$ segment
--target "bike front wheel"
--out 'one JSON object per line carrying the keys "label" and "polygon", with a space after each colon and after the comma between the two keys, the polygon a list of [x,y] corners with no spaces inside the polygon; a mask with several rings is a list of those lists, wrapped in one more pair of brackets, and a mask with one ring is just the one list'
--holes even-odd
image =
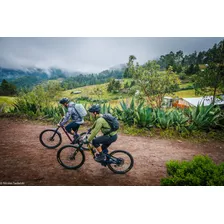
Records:
{"label": "bike front wheel", "polygon": [[62,138],[60,134],[55,130],[51,129],[47,129],[43,131],[40,134],[39,139],[42,145],[48,148],[52,149],[57,147],[61,144],[62,140]]}
{"label": "bike front wheel", "polygon": [[85,160],[85,156],[84,152],[77,147],[73,145],[66,145],[64,146],[58,150],[57,155],[57,159],[60,165],[67,169],[77,169],[81,167],[84,164]]}
{"label": "bike front wheel", "polygon": [[131,154],[123,150],[115,150],[109,154],[107,159],[109,160],[108,167],[110,170],[117,174],[124,174],[130,171],[132,168],[134,164],[134,160]]}

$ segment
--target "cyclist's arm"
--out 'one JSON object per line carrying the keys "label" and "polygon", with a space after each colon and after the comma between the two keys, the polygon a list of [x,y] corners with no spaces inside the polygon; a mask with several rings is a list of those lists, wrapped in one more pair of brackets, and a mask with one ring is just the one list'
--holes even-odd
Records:
{"label": "cyclist's arm", "polygon": [[93,130],[95,128],[97,121],[98,120],[96,120],[90,129],[91,130]]}
{"label": "cyclist's arm", "polygon": [[68,110],[68,111],[65,116],[61,123],[59,124],[62,126],[68,122],[71,116],[71,110]]}
{"label": "cyclist's arm", "polygon": [[91,134],[88,139],[88,142],[91,142],[93,139],[98,133],[101,129],[102,127],[102,122],[99,121],[101,120],[97,120],[95,124],[93,129],[91,130]]}

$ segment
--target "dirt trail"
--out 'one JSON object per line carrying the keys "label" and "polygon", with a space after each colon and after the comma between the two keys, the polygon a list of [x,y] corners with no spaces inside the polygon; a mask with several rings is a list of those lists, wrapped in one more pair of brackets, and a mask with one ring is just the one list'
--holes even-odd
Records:
{"label": "dirt trail", "polygon": [[[160,179],[166,176],[166,171],[165,162],[171,160],[188,160],[192,159],[194,155],[202,154],[211,156],[217,163],[224,161],[224,146],[223,142],[193,143],[185,141],[181,142],[177,140],[169,140],[146,137],[136,137],[120,134],[118,140],[111,146],[110,151],[114,149],[124,149],[128,151],[133,155],[135,163],[131,171],[124,175],[113,174],[109,169],[102,166],[94,161],[90,153],[86,152],[86,162],[79,170],[67,170],[60,166],[56,159],[56,154],[60,146],[56,149],[45,149],[39,142],[39,135],[41,131],[52,126],[37,124],[26,121],[17,121],[10,119],[1,119],[0,132],[0,185],[35,185],[39,186],[43,185],[54,186],[58,185],[63,186],[91,185],[110,186],[126,185],[133,186],[151,186],[160,185]],[[64,135],[63,142],[61,146],[70,143]]]}

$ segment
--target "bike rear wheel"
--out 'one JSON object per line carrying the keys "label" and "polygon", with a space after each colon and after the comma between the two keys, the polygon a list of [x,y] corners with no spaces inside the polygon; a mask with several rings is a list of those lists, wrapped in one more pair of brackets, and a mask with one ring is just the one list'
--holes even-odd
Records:
{"label": "bike rear wheel", "polygon": [[109,154],[108,161],[109,159],[108,167],[110,170],[117,174],[124,174],[131,170],[134,164],[134,160],[131,154],[123,150],[115,150]]}
{"label": "bike rear wheel", "polygon": [[43,131],[40,134],[39,139],[42,145],[48,148],[52,148],[51,149],[58,147],[61,144],[62,140],[62,138],[60,134],[56,131],[52,129],[47,129]]}
{"label": "bike rear wheel", "polygon": [[77,147],[73,145],[66,145],[64,146],[58,150],[57,155],[57,159],[60,165],[67,169],[77,169],[81,167],[84,164],[85,160],[85,156],[84,152]]}

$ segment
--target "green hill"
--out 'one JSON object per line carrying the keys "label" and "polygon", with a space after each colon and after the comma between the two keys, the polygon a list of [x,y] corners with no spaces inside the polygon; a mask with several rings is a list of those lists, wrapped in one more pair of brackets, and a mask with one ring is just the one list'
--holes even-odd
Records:
{"label": "green hill", "polygon": [[[109,103],[113,106],[119,104],[119,101],[123,99],[126,100],[132,98],[132,95],[128,95],[127,93],[122,93],[122,89],[119,93],[111,93],[107,92],[107,88],[108,82],[103,84],[86,86],[69,90],[64,91],[61,93],[61,97],[67,97],[73,100],[78,100],[83,103],[94,103],[94,101],[104,101]],[[188,89],[186,90],[182,90],[174,93],[174,95],[180,97],[180,98],[185,97],[199,97],[195,95],[195,90],[193,89]],[[186,83],[188,84],[184,84],[180,85],[180,88],[184,88],[192,85],[192,83]],[[133,80],[124,79],[123,83],[127,82],[126,81],[130,82]],[[81,92],[76,94],[75,95],[76,92]]]}

